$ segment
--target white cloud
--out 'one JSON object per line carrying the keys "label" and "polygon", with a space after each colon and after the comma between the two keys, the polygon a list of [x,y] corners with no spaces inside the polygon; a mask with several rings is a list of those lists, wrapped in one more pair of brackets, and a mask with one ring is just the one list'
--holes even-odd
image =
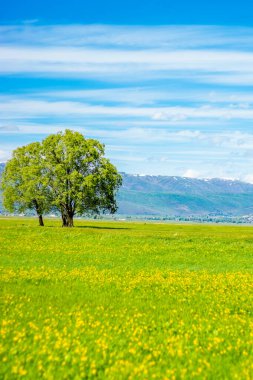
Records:
{"label": "white cloud", "polygon": [[[177,130],[157,127],[155,128],[143,126],[135,126],[118,128],[117,125],[109,128],[102,128],[94,123],[94,125],[73,123],[44,124],[21,121],[17,121],[15,125],[0,127],[0,134],[11,134],[16,135],[20,134],[45,135],[51,133],[56,133],[67,128],[76,130],[84,134],[88,137],[90,136],[104,140],[112,141],[114,146],[124,142],[125,146],[131,144],[135,145],[154,144],[154,150],[156,143],[177,144],[188,143],[195,145],[188,145],[187,149],[182,150],[176,145],[178,154],[194,154],[197,158],[198,154],[204,157],[214,157],[222,153],[222,148],[226,154],[231,151],[233,156],[243,160],[253,158],[253,134],[249,133],[245,133],[238,131],[224,131],[218,132],[183,129]],[[167,148],[158,146],[158,151],[162,154]],[[169,145],[170,149],[174,147]]]}
{"label": "white cloud", "polygon": [[196,178],[200,177],[200,173],[196,170],[192,169],[188,169],[183,173],[183,177]]}
{"label": "white cloud", "polygon": [[0,133],[3,132],[8,132],[6,133],[14,132],[15,132],[15,133],[19,131],[19,127],[12,125],[7,125],[1,126],[0,124]]}
{"label": "white cloud", "polygon": [[[34,86],[30,93],[25,91],[18,95],[0,95],[0,111],[1,157],[7,157],[11,148],[6,144],[11,134],[17,145],[39,135],[45,135],[69,128],[83,132],[88,136],[100,139],[107,144],[110,156],[127,168],[134,168],[136,172],[150,172],[164,174],[208,177],[212,176],[250,178],[253,146],[252,122],[253,118],[253,96],[249,87],[253,85],[253,28],[238,28],[178,26],[141,27],[92,25],[58,26],[43,26],[28,24],[16,26],[0,26],[0,75],[16,74],[19,78],[34,77],[26,86]],[[60,85],[61,90],[49,91],[46,86],[42,89],[35,77],[43,77],[55,79],[64,78]],[[92,80],[92,89],[89,83],[81,80],[87,78]],[[55,86],[53,80],[49,87]]]}
{"label": "white cloud", "polygon": [[167,76],[166,72],[170,73],[170,75],[177,76],[177,73],[184,77],[192,76],[204,80],[209,79],[202,74],[206,72],[217,81],[219,77],[226,78],[226,73],[250,75],[253,75],[253,53],[249,52],[214,50],[177,50],[173,51],[159,50],[132,50],[79,48],[67,47],[31,47],[9,46],[2,46],[0,49],[0,73],[42,73],[67,74],[77,75],[79,74],[113,76],[124,73],[129,76],[144,74],[155,72],[160,76]]}
{"label": "white cloud", "polygon": [[[0,42],[11,43],[18,41],[19,44],[61,45],[80,46],[99,46],[103,45],[110,46],[147,47],[161,47],[171,49],[183,47],[184,48],[226,46],[227,48],[236,46],[239,48],[251,48],[253,40],[253,33],[252,28],[236,27],[202,26],[182,25],[178,26],[174,25],[164,26],[133,26],[89,25],[49,25],[45,26],[41,25],[9,25],[7,26],[0,26]],[[27,24],[35,23],[39,20],[26,20]]]}
{"label": "white cloud", "polygon": [[38,117],[43,115],[68,116],[72,118],[83,116],[103,117],[146,118],[150,120],[160,121],[170,121],[175,123],[189,119],[196,120],[200,119],[232,120],[253,120],[253,108],[240,107],[222,106],[219,107],[210,105],[197,107],[195,106],[181,106],[139,107],[100,105],[89,104],[75,101],[49,101],[41,99],[37,100],[28,99],[22,99],[15,97],[10,97],[1,97],[0,109],[2,118],[27,118],[36,116]]}
{"label": "white cloud", "polygon": [[[33,97],[65,99],[72,99],[92,102],[92,101],[105,103],[109,102],[139,105],[152,105],[161,102],[188,102],[207,103],[211,104],[218,103],[230,104],[233,106],[238,106],[241,108],[250,108],[250,104],[253,103],[253,93],[244,91],[220,89],[215,91],[195,89],[187,87],[183,91],[179,89],[161,88],[154,86],[147,86],[141,87],[123,87],[100,89],[75,90],[49,91],[36,93],[35,91],[32,95]],[[160,121],[163,115],[158,113],[157,117]],[[155,120],[156,115],[154,115]]]}
{"label": "white cloud", "polygon": [[29,76],[63,77],[71,77],[89,78],[120,83],[139,82],[145,80],[163,79],[170,80],[186,80],[194,83],[199,82],[220,85],[246,86],[253,85],[253,28],[205,26],[156,26],[152,27],[136,26],[75,25],[42,26],[41,25],[0,26],[0,71],[1,75],[20,74]]}
{"label": "white cloud", "polygon": [[243,179],[243,181],[250,183],[252,183],[253,185],[253,174],[249,174],[245,175],[242,179]]}

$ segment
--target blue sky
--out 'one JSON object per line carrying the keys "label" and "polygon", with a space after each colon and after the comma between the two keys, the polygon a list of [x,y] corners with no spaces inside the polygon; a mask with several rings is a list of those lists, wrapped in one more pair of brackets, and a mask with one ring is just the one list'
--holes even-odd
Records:
{"label": "blue sky", "polygon": [[105,143],[107,155],[119,170],[129,173],[231,178],[253,182],[253,27],[252,16],[253,6],[249,1],[233,2],[168,1],[88,2],[74,0],[52,2],[10,1],[0,9],[0,160],[6,162],[14,148],[43,138],[47,135],[68,128],[80,131],[88,137],[96,138]]}

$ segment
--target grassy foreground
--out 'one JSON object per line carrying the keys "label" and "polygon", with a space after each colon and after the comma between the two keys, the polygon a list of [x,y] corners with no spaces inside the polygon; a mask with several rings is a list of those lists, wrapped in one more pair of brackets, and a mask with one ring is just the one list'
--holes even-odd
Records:
{"label": "grassy foreground", "polygon": [[253,228],[243,227],[125,223],[79,222],[74,229],[62,229],[59,222],[46,221],[46,228],[37,227],[37,221],[26,219],[0,220],[1,290],[1,311],[0,378],[9,379],[159,379],[253,379]]}

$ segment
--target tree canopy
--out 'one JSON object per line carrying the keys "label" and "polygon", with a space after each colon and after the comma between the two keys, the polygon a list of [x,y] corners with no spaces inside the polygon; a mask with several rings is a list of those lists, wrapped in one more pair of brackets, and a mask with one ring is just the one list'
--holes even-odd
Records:
{"label": "tree canopy", "polygon": [[35,210],[39,218],[40,225],[43,225],[43,219],[42,215],[51,209],[51,195],[49,190],[48,181],[45,175],[45,170],[43,166],[41,143],[36,142],[16,149],[13,153],[12,158],[7,163],[4,170],[1,183],[3,192],[3,203],[6,209],[12,212],[23,212],[28,209]]}
{"label": "tree canopy", "polygon": [[116,201],[116,192],[120,186],[122,179],[115,166],[111,164],[109,160],[104,157],[104,145],[93,139],[87,139],[80,133],[69,130],[50,135],[41,142],[33,143],[15,150],[11,159],[7,162],[2,179],[3,198],[5,207],[10,211],[22,212],[28,209],[34,209],[39,217],[40,224],[43,225],[42,215],[53,209],[57,209],[61,213],[63,226],[73,226],[73,219],[75,215],[82,215],[86,213],[116,212],[117,208]]}

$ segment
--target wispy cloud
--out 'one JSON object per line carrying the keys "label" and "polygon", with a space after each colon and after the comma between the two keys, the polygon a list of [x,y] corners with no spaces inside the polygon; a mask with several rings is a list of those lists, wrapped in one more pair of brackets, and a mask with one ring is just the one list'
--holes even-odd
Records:
{"label": "wispy cloud", "polygon": [[19,26],[0,26],[0,72],[5,75],[14,74],[68,77],[95,78],[106,80],[111,80],[121,83],[128,81],[152,80],[160,78],[173,79],[177,78],[208,83],[232,84],[236,85],[253,83],[253,54],[251,48],[253,41],[253,29],[245,28],[199,27],[190,26],[150,27],[102,26],[48,26],[23,25]]}
{"label": "wispy cloud", "polygon": [[[52,46],[103,46],[110,47],[151,48],[179,49],[215,47],[228,48],[251,49],[253,38],[253,32],[251,28],[241,27],[199,26],[184,25],[156,26],[141,26],[81,25],[9,25],[7,26],[0,26],[0,42],[10,44]],[[31,20],[25,24],[35,23],[39,20]]]}
{"label": "wispy cloud", "polygon": [[36,47],[2,46],[0,50],[0,74],[6,74],[47,75],[94,78],[112,80],[122,83],[128,80],[135,81],[164,78],[176,78],[209,83],[227,83],[240,84],[239,77],[245,82],[245,77],[252,83],[253,73],[253,53],[237,51],[203,50],[178,50],[174,51],[154,50],[144,50],[94,49],[63,47]]}
{"label": "wispy cloud", "polygon": [[[183,175],[205,177],[216,176],[245,178],[251,178],[253,161],[253,97],[252,93],[253,79],[253,28],[205,26],[155,26],[151,27],[133,26],[87,25],[37,25],[37,19],[20,25],[0,26],[0,80],[2,84],[0,91],[0,160],[6,159],[13,147],[41,138],[48,134],[68,128],[80,131],[89,137],[97,138],[106,144],[107,154],[122,170],[141,173]],[[13,87],[7,88],[9,82]]]}
{"label": "wispy cloud", "polygon": [[154,120],[158,123],[160,121],[170,121],[175,122],[189,119],[196,120],[200,119],[229,120],[253,120],[253,108],[248,107],[243,104],[223,106],[203,105],[198,107],[194,106],[175,106],[139,107],[100,105],[88,104],[84,102],[72,101],[55,101],[24,99],[13,97],[2,98],[0,105],[1,118],[6,118],[11,117],[12,119],[16,118],[20,119],[24,118],[46,116],[64,116],[72,118],[81,117],[86,117],[91,116],[95,118],[103,117],[132,118],[145,118],[149,120]]}
{"label": "wispy cloud", "polygon": [[223,88],[213,90],[207,89],[195,89],[189,86],[183,90],[175,87],[172,90],[170,87],[158,86],[154,86],[137,87],[133,86],[129,87],[123,87],[99,89],[73,90],[50,91],[38,93],[34,92],[31,96],[36,97],[50,99],[72,99],[91,102],[114,103],[119,103],[137,105],[147,105],[149,106],[158,103],[170,102],[171,103],[205,103],[214,104],[221,103],[233,105],[237,104],[246,106],[253,102],[253,93],[237,90],[227,90]]}

